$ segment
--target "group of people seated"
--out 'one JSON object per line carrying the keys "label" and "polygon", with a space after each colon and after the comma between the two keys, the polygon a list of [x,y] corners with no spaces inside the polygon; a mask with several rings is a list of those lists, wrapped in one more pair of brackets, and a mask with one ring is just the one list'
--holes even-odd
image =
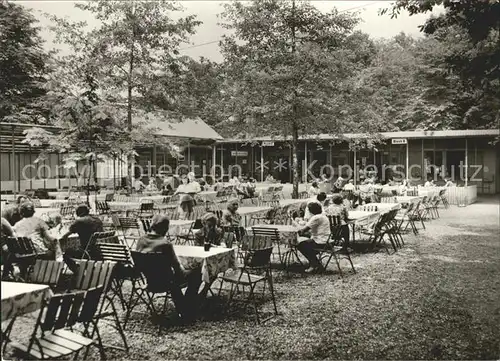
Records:
{"label": "group of people seated", "polygon": [[298,234],[300,237],[297,248],[309,262],[309,266],[306,270],[307,273],[314,273],[324,271],[321,263],[317,256],[321,248],[323,248],[328,241],[331,233],[331,225],[328,216],[340,217],[340,233],[344,241],[344,246],[348,247],[349,239],[348,216],[349,218],[348,208],[352,202],[347,199],[345,199],[339,194],[335,194],[329,200],[325,192],[321,192],[312,200],[301,207],[302,212],[293,221],[294,225],[299,227]]}

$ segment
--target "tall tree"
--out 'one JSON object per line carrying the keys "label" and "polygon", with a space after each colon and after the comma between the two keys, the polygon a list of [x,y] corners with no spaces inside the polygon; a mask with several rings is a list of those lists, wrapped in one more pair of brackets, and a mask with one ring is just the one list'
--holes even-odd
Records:
{"label": "tall tree", "polygon": [[109,100],[115,103],[127,104],[126,125],[131,130],[135,111],[151,103],[143,100],[143,95],[156,87],[155,80],[159,74],[176,73],[180,68],[180,59],[178,49],[181,44],[188,41],[190,35],[195,32],[195,28],[199,23],[193,15],[174,19],[176,13],[182,11],[182,7],[175,2],[163,0],[155,1],[121,1],[94,0],[82,3],[76,3],[75,7],[92,13],[101,23],[99,27],[86,31],[84,23],[74,23],[52,16],[58,26],[54,27],[58,41],[71,45],[75,57],[85,56],[90,53],[92,57],[86,57],[92,61],[96,69],[97,79],[109,95],[114,94]]}
{"label": "tall tree", "polygon": [[[340,95],[350,88],[349,80],[364,60],[349,46],[354,27],[358,21],[355,16],[334,10],[325,15],[307,1],[256,0],[247,5],[236,1],[226,5],[222,18],[225,22],[223,26],[233,34],[225,36],[221,44],[225,62],[225,71],[228,79],[226,113],[231,114],[226,123],[248,136],[263,134],[288,137],[292,149],[293,193],[297,197],[299,178],[298,153],[297,143],[300,135],[314,134],[325,132],[336,134],[345,132],[349,126]],[[364,119],[358,119],[358,124],[362,123]]]}
{"label": "tall tree", "polygon": [[[436,6],[441,5],[446,10],[441,15],[429,18],[421,27],[422,31],[443,43],[449,45],[449,50],[444,59],[448,70],[460,78],[463,95],[461,99],[457,98],[456,108],[461,109],[462,127],[488,127],[497,126],[500,121],[500,108],[498,100],[500,96],[500,0],[480,0],[476,1],[464,0],[457,1],[451,0],[398,0],[391,9],[384,9],[383,13],[390,13],[392,17],[396,17],[404,9],[408,10],[411,15],[430,11]],[[454,36],[455,45],[449,36]]]}
{"label": "tall tree", "polygon": [[33,106],[33,102],[39,97],[44,94],[43,85],[45,81],[44,77],[49,70],[47,66],[48,55],[43,49],[43,43],[39,35],[39,28],[35,26],[36,20],[27,9],[20,5],[11,2],[1,1],[0,6],[0,121],[28,122],[43,121],[40,117],[40,110]]}

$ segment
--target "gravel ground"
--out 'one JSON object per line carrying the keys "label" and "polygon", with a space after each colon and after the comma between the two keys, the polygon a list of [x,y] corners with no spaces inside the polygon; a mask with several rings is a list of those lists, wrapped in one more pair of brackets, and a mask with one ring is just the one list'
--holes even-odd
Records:
{"label": "gravel ground", "polygon": [[[171,321],[159,336],[147,314],[134,314],[126,332],[131,348],[129,355],[119,351],[107,350],[107,358],[136,360],[153,359],[500,359],[500,271],[499,204],[497,198],[481,201],[466,208],[453,207],[440,211],[441,218],[427,223],[427,229],[417,237],[406,235],[404,247],[396,253],[389,255],[384,251],[356,254],[353,259],[357,274],[347,273],[342,280],[336,272],[320,275],[305,275],[298,272],[275,271],[275,284],[280,315],[261,325],[254,325],[252,311],[236,305],[232,314],[223,313],[222,300],[216,297],[209,297],[209,307],[203,319],[190,326],[179,326]],[[100,328],[106,341],[116,343],[119,337],[105,325]],[[269,299],[261,304],[264,312],[271,313],[271,303]],[[98,353],[92,349],[90,358],[98,358]]]}

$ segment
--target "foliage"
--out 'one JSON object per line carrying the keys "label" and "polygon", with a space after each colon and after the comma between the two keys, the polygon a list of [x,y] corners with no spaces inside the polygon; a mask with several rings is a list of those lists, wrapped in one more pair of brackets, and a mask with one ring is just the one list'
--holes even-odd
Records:
{"label": "foliage", "polygon": [[470,128],[497,127],[500,120],[500,58],[500,2],[492,0],[487,1],[415,0],[398,0],[391,10],[385,9],[383,13],[391,12],[391,17],[396,17],[402,9],[408,10],[410,14],[424,13],[439,5],[444,6],[445,12],[437,17],[432,17],[420,28],[438,42],[439,46],[445,49],[436,49],[437,59],[443,61],[447,70],[460,79],[459,90],[452,98],[452,115],[461,120],[451,124],[455,128]]}
{"label": "foliage", "polygon": [[32,102],[44,94],[43,85],[45,81],[44,77],[49,70],[47,64],[48,54],[42,49],[42,40],[39,35],[39,28],[35,27],[36,20],[30,12],[20,5],[1,1],[0,7],[0,120],[16,122],[32,122],[41,121],[42,110],[33,105]]}
{"label": "foliage", "polygon": [[[307,1],[272,1],[256,0],[246,6],[239,2],[228,3],[222,16],[224,27],[231,31],[233,35],[226,35],[221,44],[225,60],[224,71],[227,77],[225,87],[227,94],[223,111],[226,115],[224,125],[240,131],[233,135],[249,138],[257,134],[291,137],[294,175],[294,195],[298,189],[298,170],[297,141],[299,136],[323,133],[337,134],[348,131],[354,116],[358,125],[367,122],[376,123],[371,119],[361,118],[345,109],[342,95],[350,91],[352,78],[360,66],[369,62],[370,46],[368,39],[352,31],[359,20],[353,15],[336,11],[324,15]],[[359,43],[366,43],[367,47],[359,47]]]}
{"label": "foliage", "polygon": [[[88,65],[93,68],[101,87],[107,91],[107,101],[126,105],[127,124],[130,129],[136,108],[148,111],[158,110],[147,106],[153,104],[144,99],[144,95],[153,93],[157,86],[156,81],[160,75],[179,73],[181,66],[181,60],[178,54],[179,45],[188,41],[188,36],[194,33],[194,29],[199,23],[191,16],[174,20],[174,13],[182,10],[181,6],[174,2],[164,0],[151,2],[133,1],[113,1],[96,0],[87,2],[74,4],[78,9],[91,12],[101,23],[100,27],[87,31],[84,23],[74,23],[52,16],[57,25],[53,28],[57,36],[56,40],[71,45],[75,57],[85,57]],[[176,108],[174,104],[163,109],[175,113]],[[166,99],[171,96],[167,89]]]}

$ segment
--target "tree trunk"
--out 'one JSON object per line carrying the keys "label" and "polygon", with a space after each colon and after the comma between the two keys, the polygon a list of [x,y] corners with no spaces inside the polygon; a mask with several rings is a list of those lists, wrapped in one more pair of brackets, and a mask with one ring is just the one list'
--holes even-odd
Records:
{"label": "tree trunk", "polygon": [[298,191],[300,177],[299,173],[298,154],[298,131],[297,126],[295,122],[293,122],[292,139],[292,159],[293,179],[293,183],[292,198],[296,199],[298,198],[299,190]]}
{"label": "tree trunk", "polygon": [[98,186],[97,167],[97,158],[93,163],[94,184],[95,188],[94,187],[94,192],[95,196],[94,203],[95,210],[97,210],[97,202]]}
{"label": "tree trunk", "polygon": [[[129,69],[127,87],[127,123],[128,131],[131,132],[132,130],[132,108],[133,78],[133,74],[135,58],[134,48],[136,32],[135,31],[135,24],[132,24],[132,36],[130,48],[129,59]],[[129,191],[132,192],[132,180],[134,176],[133,172],[135,168],[134,165],[134,158],[130,157],[128,160],[128,177]]]}
{"label": "tree trunk", "polygon": [[89,158],[88,162],[89,164],[89,172],[87,182],[86,191],[87,205],[90,205],[90,200],[89,202],[90,194],[90,182],[92,175],[92,158]]}

